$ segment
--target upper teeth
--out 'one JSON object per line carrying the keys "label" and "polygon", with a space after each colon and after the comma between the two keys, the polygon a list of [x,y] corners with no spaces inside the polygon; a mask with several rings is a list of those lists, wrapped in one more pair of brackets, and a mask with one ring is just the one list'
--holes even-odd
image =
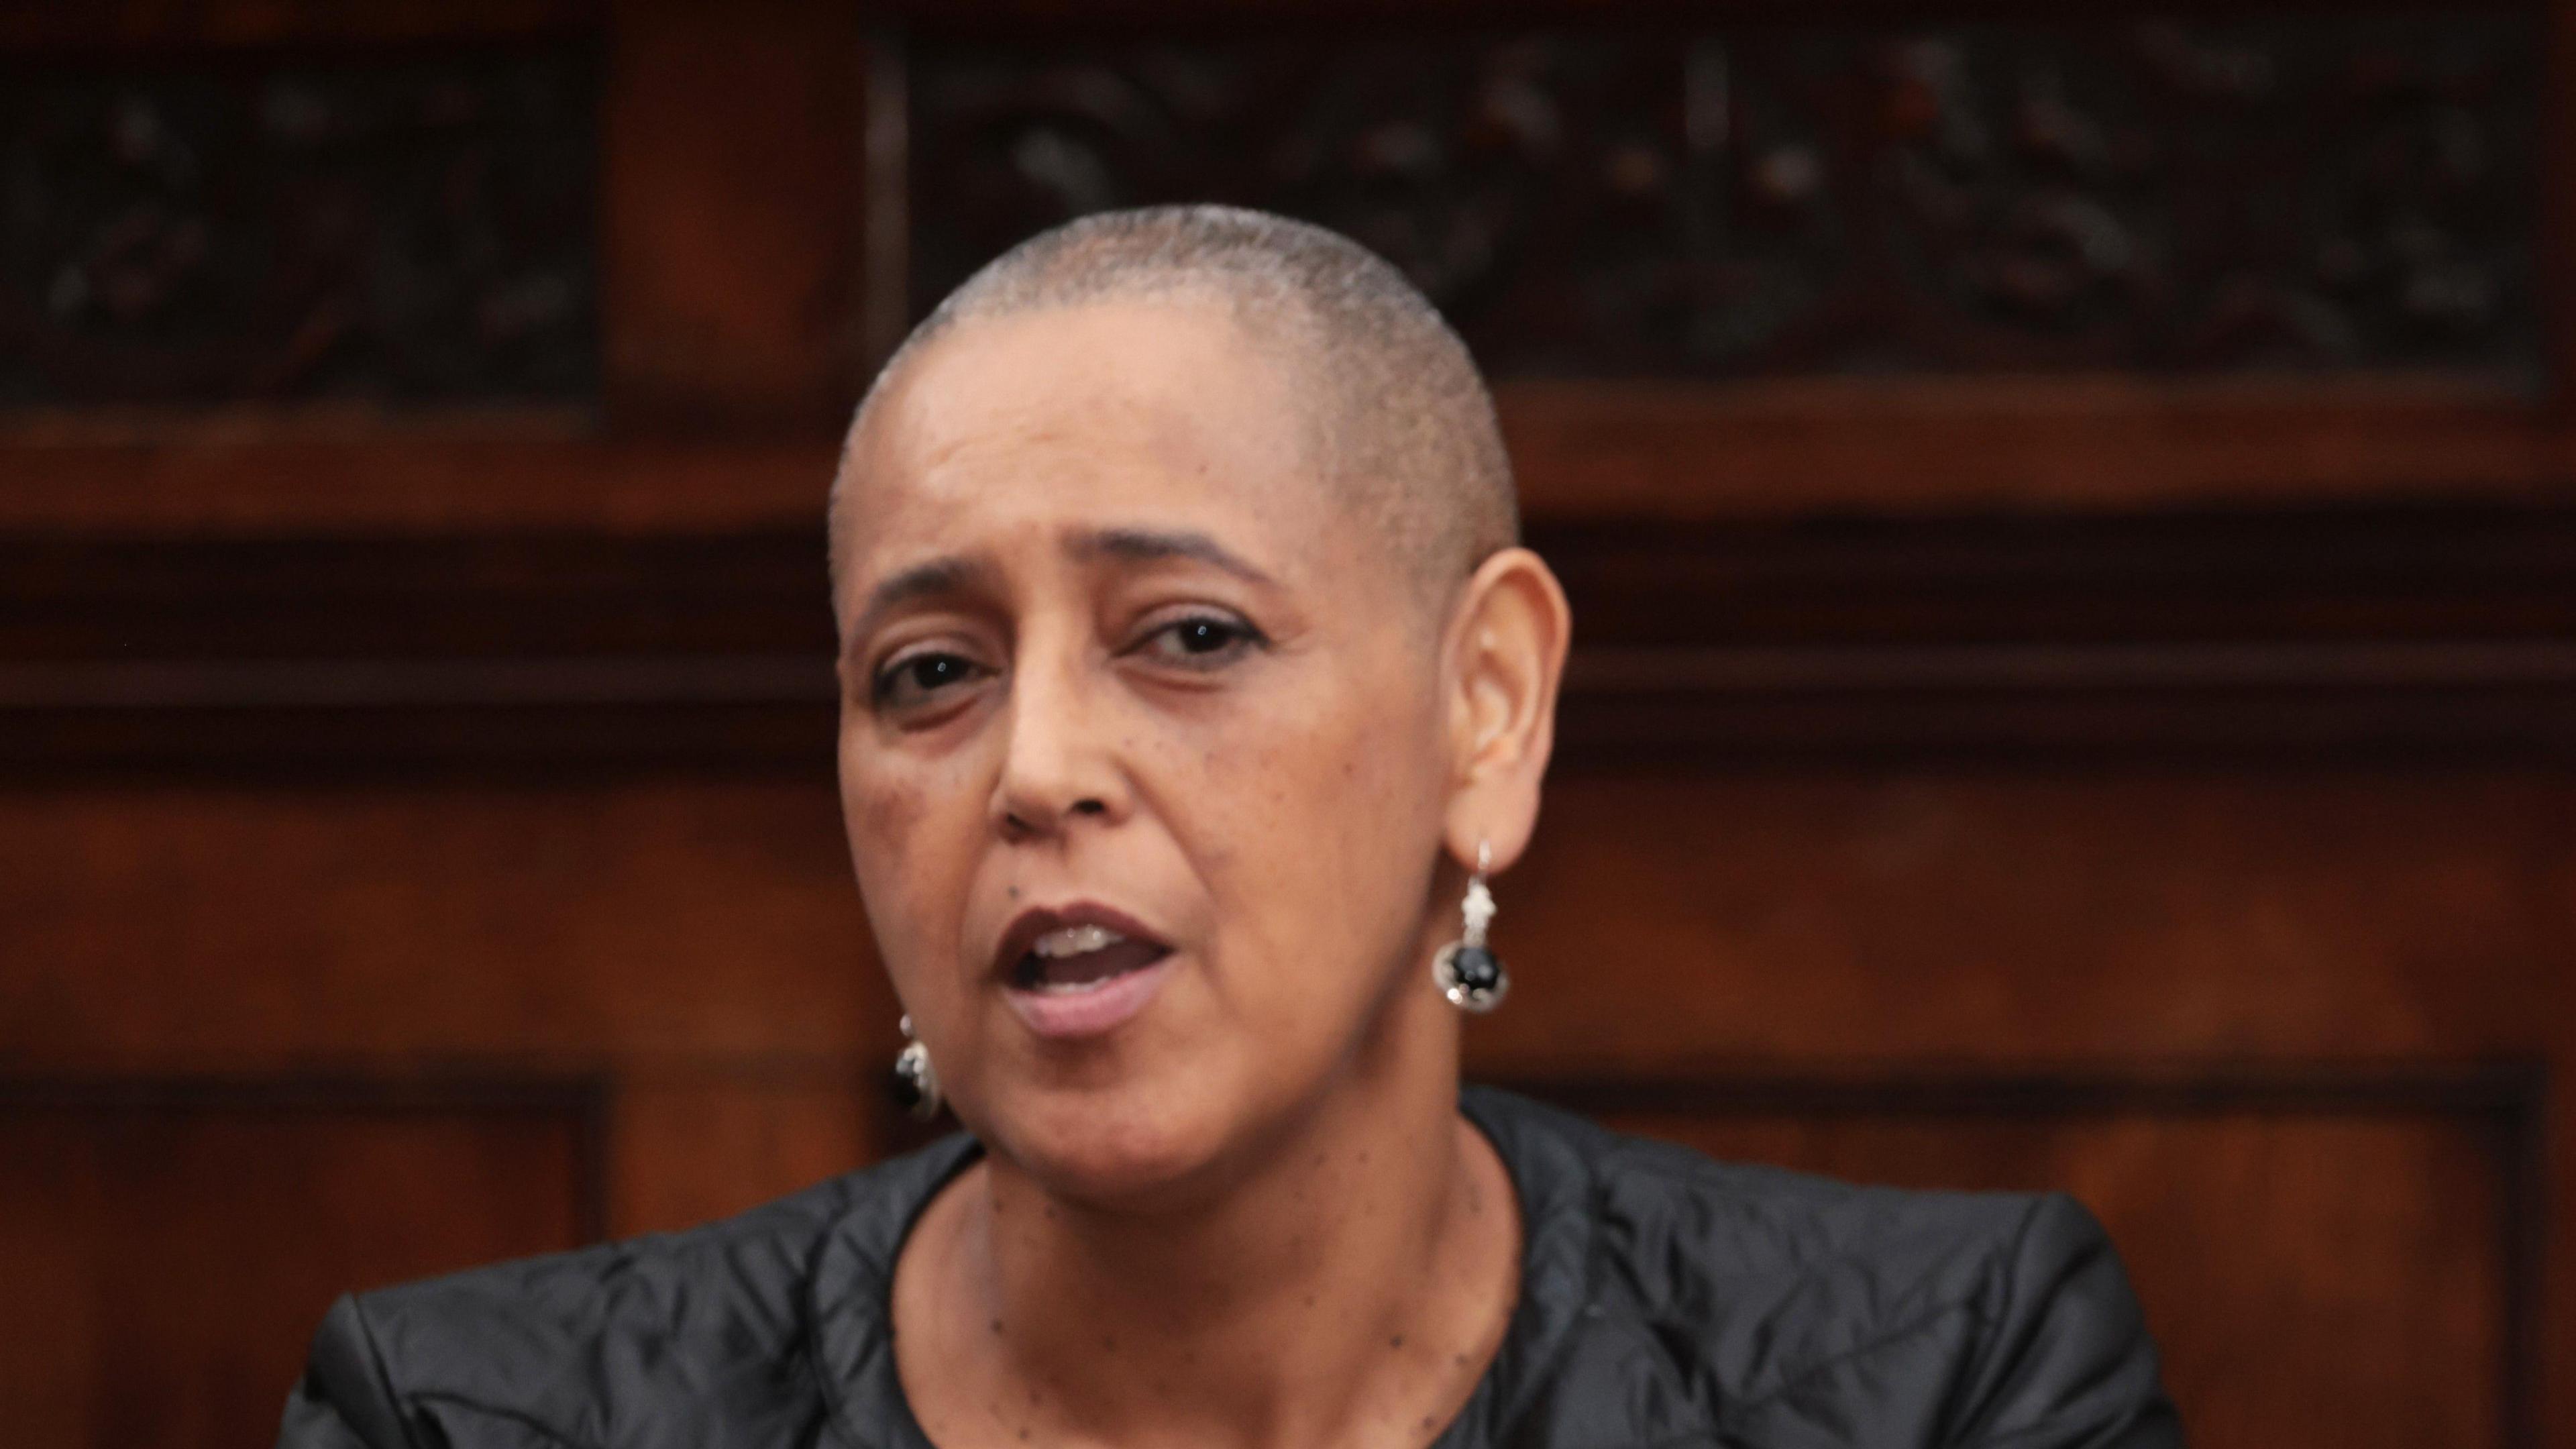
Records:
{"label": "upper teeth", "polygon": [[1119,934],[1093,923],[1060,928],[1037,938],[1032,947],[1034,954],[1043,959],[1059,959],[1100,950],[1125,939]]}

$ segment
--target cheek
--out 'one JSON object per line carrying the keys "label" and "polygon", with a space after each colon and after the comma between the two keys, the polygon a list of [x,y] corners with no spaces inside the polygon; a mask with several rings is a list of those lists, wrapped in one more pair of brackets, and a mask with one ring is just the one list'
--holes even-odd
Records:
{"label": "cheek", "polygon": [[923,950],[919,933],[937,931],[943,921],[951,926],[962,907],[963,881],[972,867],[971,838],[961,834],[965,792],[952,766],[927,764],[859,746],[844,745],[840,794],[855,877],[887,967],[902,981]]}
{"label": "cheek", "polygon": [[1196,775],[1173,794],[1188,805],[1188,849],[1208,884],[1245,972],[1227,985],[1242,1000],[1260,999],[1267,1013],[1285,1009],[1276,998],[1286,994],[1343,1002],[1373,993],[1378,973],[1419,928],[1421,889],[1438,837],[1442,779],[1427,705],[1400,686],[1303,692],[1311,707],[1251,713],[1188,754]]}
{"label": "cheek", "polygon": [[855,867],[864,889],[869,889],[880,868],[897,857],[921,826],[929,800],[920,771],[900,768],[860,741],[855,731],[865,726],[844,725],[839,756],[839,784],[844,823]]}

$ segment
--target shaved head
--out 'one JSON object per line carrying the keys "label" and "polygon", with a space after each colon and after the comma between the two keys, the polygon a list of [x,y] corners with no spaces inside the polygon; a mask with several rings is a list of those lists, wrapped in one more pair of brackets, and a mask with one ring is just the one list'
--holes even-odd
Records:
{"label": "shaved head", "polygon": [[[1485,558],[1519,540],[1514,488],[1490,395],[1464,345],[1423,295],[1384,259],[1330,230],[1258,211],[1191,204],[1094,214],[1040,234],[993,261],[954,291],[914,330],[878,375],[852,426],[855,439],[894,380],[939,339],[978,320],[1077,308],[1090,303],[1147,301],[1222,308],[1254,350],[1288,370],[1304,406],[1300,426],[1311,465],[1426,591],[1442,598]],[[841,506],[857,453],[849,452],[834,487],[832,538],[836,573],[843,548]]]}

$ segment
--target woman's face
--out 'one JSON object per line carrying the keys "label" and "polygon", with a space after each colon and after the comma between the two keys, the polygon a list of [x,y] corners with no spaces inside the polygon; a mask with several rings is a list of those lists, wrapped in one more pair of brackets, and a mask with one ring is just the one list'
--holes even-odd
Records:
{"label": "woman's face", "polygon": [[839,517],[843,809],[858,880],[890,974],[957,1112],[995,1151],[1060,1191],[1108,1202],[1187,1188],[1237,1164],[1397,1031],[1455,1033],[1444,1011],[1391,1011],[1407,988],[1431,995],[1424,955],[1452,767],[1440,682],[1442,628],[1393,557],[1314,471],[1294,384],[1215,306],[1138,300],[971,321],[915,354],[852,441]]}

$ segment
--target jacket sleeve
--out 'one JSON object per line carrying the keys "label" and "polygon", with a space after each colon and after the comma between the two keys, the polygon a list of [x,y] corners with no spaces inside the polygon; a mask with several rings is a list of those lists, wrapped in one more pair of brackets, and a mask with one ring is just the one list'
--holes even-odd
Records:
{"label": "jacket sleeve", "polygon": [[2056,1193],[2035,1201],[2002,1265],[1995,1304],[1959,1387],[1958,1408],[1943,1442],[1955,1449],[2181,1449],[2180,1422],[2162,1387],[2158,1355],[2123,1267],[2107,1235],[2090,1213],[2070,1197]]}
{"label": "jacket sleeve", "polygon": [[312,1342],[306,1372],[287,1400],[276,1449],[415,1449],[406,1432],[362,1311],[354,1298],[344,1295],[330,1308]]}

